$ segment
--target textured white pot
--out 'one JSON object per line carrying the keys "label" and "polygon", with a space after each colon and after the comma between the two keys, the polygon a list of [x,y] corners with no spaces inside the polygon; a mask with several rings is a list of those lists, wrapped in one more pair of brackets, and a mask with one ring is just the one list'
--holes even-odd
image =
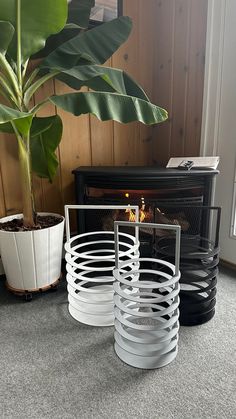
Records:
{"label": "textured white pot", "polygon": [[[0,230],[0,252],[4,269],[7,279],[8,286],[18,291],[22,290],[35,291],[41,288],[45,288],[56,281],[61,276],[61,261],[63,241],[64,223],[64,217],[61,222],[55,226],[39,230],[20,232],[9,232]],[[22,214],[15,215],[2,218],[0,222],[6,222],[16,218],[22,218]],[[57,216],[57,214],[43,213],[38,213],[41,215],[52,215]]]}

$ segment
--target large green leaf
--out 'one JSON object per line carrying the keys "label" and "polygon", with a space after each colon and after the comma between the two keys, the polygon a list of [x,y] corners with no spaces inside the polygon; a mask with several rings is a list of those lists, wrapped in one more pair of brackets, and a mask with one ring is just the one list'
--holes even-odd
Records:
{"label": "large green leaf", "polygon": [[132,27],[132,23],[129,17],[121,17],[103,24],[91,30],[81,33],[57,48],[42,62],[41,67],[43,68],[64,70],[65,69],[69,69],[80,64],[101,64],[105,63],[121,45],[125,42],[129,35]]}
{"label": "large green leaf", "polygon": [[[22,61],[24,62],[32,55],[44,47],[45,42],[49,35],[57,33],[62,30],[66,22],[68,9],[67,0],[19,0],[21,5],[21,22],[22,32],[21,36],[22,46]],[[17,0],[0,0],[0,20],[9,21],[14,27],[16,29],[16,6]],[[16,30],[8,50],[8,53],[12,59],[16,60]]]}
{"label": "large green leaf", "polygon": [[149,100],[147,96],[141,87],[126,73],[122,70],[103,66],[93,65],[86,65],[84,66],[78,66],[64,71],[58,75],[56,77],[68,85],[73,89],[80,90],[82,86],[86,86],[96,91],[111,92],[117,92],[122,94],[126,94],[131,96],[138,97],[145,100]]}
{"label": "large green leaf", "polygon": [[54,115],[54,116],[42,118],[35,117],[33,120],[31,130],[31,142],[30,140],[31,152],[32,168],[35,173],[40,177],[47,178],[51,181],[55,175],[58,165],[58,160],[55,152],[61,140],[62,134],[62,123],[61,119],[58,115]]}
{"label": "large green leaf", "polygon": [[47,56],[53,51],[60,45],[74,37],[80,32],[81,28],[83,29],[88,27],[91,8],[94,6],[95,2],[94,0],[72,0],[68,5],[68,18],[67,23],[64,28],[60,33],[53,35],[48,38],[46,43],[45,48],[37,53],[34,58],[42,58]]}
{"label": "large green leaf", "polygon": [[[33,115],[28,113],[21,112],[4,105],[0,104],[0,128],[0,132],[10,132],[10,126],[6,123],[14,122],[14,123],[20,134],[25,135],[28,133],[32,122]],[[1,129],[2,126],[3,129]]]}
{"label": "large green leaf", "polygon": [[81,30],[82,29],[74,27],[68,26],[66,25],[64,29],[57,34],[51,36],[47,39],[45,47],[37,53],[33,55],[32,59],[44,58],[48,56],[54,50],[65,42],[76,36]]}
{"label": "large green leaf", "polygon": [[122,76],[122,70],[114,70],[112,73],[110,68],[102,67],[95,65],[85,65],[83,66],[77,66],[59,73],[56,78],[60,80],[72,88],[76,90],[80,90],[84,86],[89,87],[94,90],[112,92],[126,93],[124,84]]}
{"label": "large green leaf", "polygon": [[94,115],[99,119],[103,121],[110,120],[114,120],[122,123],[126,123],[134,121],[139,121],[145,124],[149,125],[164,121],[168,116],[167,112],[163,109],[145,100],[129,96],[114,93],[94,92],[79,92],[77,93],[73,93],[50,97],[50,101],[57,106],[77,116],[84,114],[90,113]]}
{"label": "large green leaf", "polygon": [[13,25],[9,22],[5,21],[0,21],[0,53],[5,54],[12,39],[14,34],[14,29]]}
{"label": "large green leaf", "polygon": [[6,122],[8,123],[4,123],[0,124],[0,132],[3,133],[7,133],[14,134],[14,130],[11,124],[12,123]]}

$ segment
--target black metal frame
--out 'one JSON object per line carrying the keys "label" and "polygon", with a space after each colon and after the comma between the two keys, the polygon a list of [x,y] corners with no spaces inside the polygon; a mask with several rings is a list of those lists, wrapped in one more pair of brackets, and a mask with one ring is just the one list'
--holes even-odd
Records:
{"label": "black metal frame", "polygon": [[[72,172],[75,178],[75,186],[76,204],[82,205],[87,203],[87,188],[90,187],[106,189],[121,189],[148,190],[152,189],[161,190],[165,189],[169,187],[181,190],[190,190],[191,188],[200,187],[203,189],[203,206],[210,206],[212,203],[212,198],[213,184],[215,177],[219,172],[216,170],[198,170],[182,171],[175,169],[171,169],[143,166],[145,167],[126,166],[108,167],[89,167],[84,166],[76,169]],[[78,229],[81,234],[84,230],[85,223],[83,214],[80,214],[80,218],[78,221]]]}
{"label": "black metal frame", "polygon": [[[195,206],[208,214],[206,218],[209,222],[212,211],[216,212],[215,234],[213,242],[208,237],[182,235],[181,239],[180,254],[180,267],[181,275],[180,284],[181,288],[180,295],[180,324],[187,326],[198,325],[208,321],[215,315],[216,294],[217,290],[216,288],[218,271],[219,257],[219,236],[221,212],[221,208],[206,206],[207,207]],[[173,245],[174,239],[170,237],[156,239],[154,246],[154,250],[157,256],[167,258],[172,261],[174,256],[173,249]],[[184,207],[189,208],[189,206]]]}
{"label": "black metal frame", "polygon": [[[76,204],[87,204],[87,187],[120,190],[118,189],[148,190],[152,189],[161,190],[168,190],[168,188],[179,190],[191,190],[191,188],[200,188],[203,198],[201,205],[183,205],[179,201],[178,205],[182,208],[198,208],[203,211],[202,222],[202,227],[197,239],[199,244],[204,247],[204,240],[209,241],[209,234],[211,211],[217,211],[215,242],[211,244],[212,252],[206,250],[204,254],[181,258],[181,265],[182,275],[181,284],[201,282],[200,270],[205,270],[205,278],[203,279],[208,284],[205,289],[205,296],[202,297],[202,289],[197,287],[191,291],[181,289],[180,296],[181,300],[180,305],[180,323],[186,325],[192,325],[204,323],[214,316],[215,310],[215,302],[219,257],[219,234],[221,209],[217,207],[212,206],[212,194],[215,177],[219,172],[216,170],[200,170],[180,171],[176,169],[168,169],[153,167],[120,167],[81,167],[73,171],[75,178]],[[78,226],[80,234],[84,231],[85,223],[84,215],[80,213]],[[173,258],[171,254],[163,252],[163,257]],[[155,246],[156,238],[152,238]],[[190,269],[192,273],[189,275]]]}

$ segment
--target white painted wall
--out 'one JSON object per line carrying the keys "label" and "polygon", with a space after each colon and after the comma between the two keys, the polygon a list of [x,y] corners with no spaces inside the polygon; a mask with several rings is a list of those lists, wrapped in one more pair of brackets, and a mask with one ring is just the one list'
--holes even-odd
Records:
{"label": "white painted wall", "polygon": [[221,258],[230,262],[236,264],[236,237],[232,237],[232,214],[235,178],[236,146],[236,0],[209,0],[206,65],[204,100],[204,114],[202,132],[202,155],[220,155],[220,163],[219,168],[221,172],[216,181],[215,204],[222,207],[222,215],[220,241],[221,249]]}

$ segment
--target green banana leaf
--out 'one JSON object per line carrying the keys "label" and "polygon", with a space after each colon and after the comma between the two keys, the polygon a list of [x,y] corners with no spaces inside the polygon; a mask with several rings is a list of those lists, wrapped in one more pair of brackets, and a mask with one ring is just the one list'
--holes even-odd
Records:
{"label": "green banana leaf", "polygon": [[84,86],[86,86],[96,91],[111,92],[115,92],[132,96],[138,97],[145,100],[149,101],[148,97],[140,86],[126,73],[122,70],[103,66],[93,65],[87,65],[83,66],[78,66],[64,71],[55,77],[57,78],[69,86],[74,89],[79,90]]}
{"label": "green banana leaf", "polygon": [[77,116],[84,114],[90,113],[94,115],[99,119],[103,121],[112,120],[123,123],[138,121],[148,125],[159,123],[167,119],[168,115],[165,110],[142,99],[115,93],[93,92],[80,92],[76,93],[73,93],[50,97],[49,100],[55,105]]}
{"label": "green banana leaf", "polygon": [[63,44],[52,52],[48,56],[40,65],[41,68],[61,70],[68,69],[81,64],[104,64],[123,43],[125,42],[129,35],[132,27],[132,23],[130,17],[121,17],[103,24],[88,31],[81,33]]}
{"label": "green banana leaf", "polygon": [[11,132],[9,124],[10,122],[14,122],[14,124],[18,130],[20,134],[25,135],[28,133],[31,126],[33,115],[33,114],[21,112],[17,110],[11,108],[5,105],[0,104],[0,132]]}
{"label": "green banana leaf", "polygon": [[42,118],[34,117],[32,124],[30,134],[31,141],[30,142],[31,152],[32,170],[40,177],[44,178],[48,178],[51,182],[57,170],[59,163],[55,152],[61,140],[62,134],[62,123],[61,119],[58,115],[54,115],[54,116]]}
{"label": "green banana leaf", "polygon": [[53,51],[60,45],[74,37],[79,33],[81,29],[87,28],[89,24],[89,20],[91,9],[95,5],[95,0],[72,0],[68,5],[68,16],[67,23],[62,31],[59,33],[51,36],[47,39],[45,47],[34,56],[34,58],[43,58],[49,55]]}
{"label": "green banana leaf", "polygon": [[6,122],[8,123],[4,123],[0,124],[0,132],[3,133],[7,133],[14,134],[14,130],[11,124],[12,123]]}
{"label": "green banana leaf", "polygon": [[[21,18],[21,26],[22,30],[21,34],[22,46],[22,61],[23,63],[32,55],[44,47],[45,42],[49,35],[57,33],[62,30],[66,23],[68,6],[67,5],[67,0],[18,0],[20,2]],[[16,30],[16,1],[16,0],[0,0],[0,20],[7,21],[11,23]],[[16,60],[16,31],[9,46],[8,51],[9,56],[14,60]]]}
{"label": "green banana leaf", "polygon": [[14,28],[10,22],[4,21],[0,21],[0,35],[1,33],[0,40],[0,53],[5,54],[12,39],[14,34]]}

